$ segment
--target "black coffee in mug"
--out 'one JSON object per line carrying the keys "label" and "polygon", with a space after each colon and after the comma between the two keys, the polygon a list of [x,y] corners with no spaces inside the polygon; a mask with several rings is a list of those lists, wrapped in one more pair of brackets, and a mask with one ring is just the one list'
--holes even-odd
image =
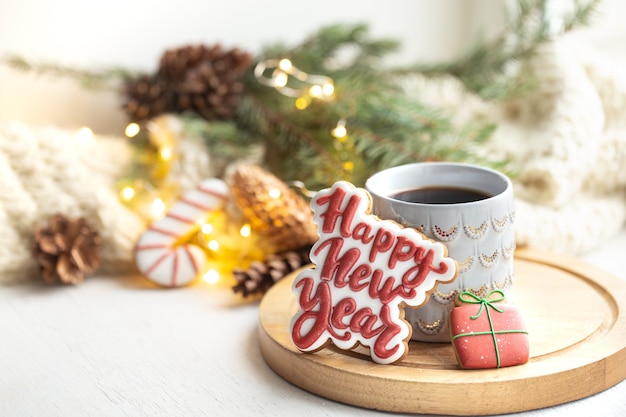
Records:
{"label": "black coffee in mug", "polygon": [[412,189],[407,190],[392,194],[389,197],[397,200],[414,203],[433,204],[450,204],[465,203],[483,200],[492,196],[480,191],[465,188],[449,187],[435,187],[428,187]]}

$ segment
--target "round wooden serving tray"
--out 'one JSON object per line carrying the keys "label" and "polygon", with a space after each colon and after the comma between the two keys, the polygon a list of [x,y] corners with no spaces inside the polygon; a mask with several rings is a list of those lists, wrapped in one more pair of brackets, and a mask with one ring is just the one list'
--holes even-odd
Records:
{"label": "round wooden serving tray", "polygon": [[523,313],[530,337],[530,360],[526,365],[490,370],[463,370],[458,367],[451,344],[410,342],[408,355],[400,362],[392,365],[379,365],[372,362],[366,348],[360,347],[350,351],[341,351],[332,346],[315,353],[301,353],[290,341],[289,324],[298,307],[291,288],[295,273],[276,284],[264,297],[260,306],[260,347],[263,357],[276,373],[297,386],[326,398],[358,406],[385,411],[433,414],[464,415],[502,414],[535,409],[564,403],[589,396],[613,386],[626,378],[626,282],[579,260],[531,250],[518,250],[515,256],[516,280],[514,286],[515,303]]}

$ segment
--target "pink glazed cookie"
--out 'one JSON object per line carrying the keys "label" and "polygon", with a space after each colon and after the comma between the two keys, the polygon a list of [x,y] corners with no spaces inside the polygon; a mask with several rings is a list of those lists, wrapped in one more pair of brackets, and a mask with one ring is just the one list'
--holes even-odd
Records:
{"label": "pink glazed cookie", "polygon": [[425,303],[438,284],[453,281],[457,275],[456,261],[447,257],[446,246],[428,239],[414,229],[402,227],[394,222],[380,219],[370,214],[371,200],[369,193],[341,180],[331,188],[317,192],[311,203],[318,229],[319,239],[311,249],[311,260],[317,266],[305,270],[298,274],[291,288],[297,297],[299,309],[291,321],[290,330],[291,341],[302,352],[314,352],[331,343],[343,350],[350,350],[358,344],[369,347],[372,360],[382,365],[402,361],[408,350],[408,341],[411,335],[411,327],[404,319],[404,306],[417,307]]}

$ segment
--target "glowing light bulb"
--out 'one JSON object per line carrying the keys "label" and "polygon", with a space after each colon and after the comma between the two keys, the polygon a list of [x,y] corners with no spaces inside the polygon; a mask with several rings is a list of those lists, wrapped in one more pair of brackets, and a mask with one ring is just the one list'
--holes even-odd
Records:
{"label": "glowing light bulb", "polygon": [[201,226],[201,229],[202,233],[207,234],[207,235],[212,233],[214,229],[214,227],[212,224],[206,223]]}
{"label": "glowing light bulb", "polygon": [[288,59],[281,59],[278,66],[279,66],[279,68],[286,72],[288,72],[292,69],[293,65],[291,61]]}
{"label": "glowing light bulb", "polygon": [[209,249],[215,251],[219,250],[220,244],[219,246],[219,242],[215,240],[210,240],[207,245]]}
{"label": "glowing light bulb", "polygon": [[127,202],[133,199],[136,193],[135,189],[129,186],[125,186],[127,187],[123,187],[120,191],[120,196],[123,201]]}
{"label": "glowing light bulb", "polygon": [[137,123],[131,122],[126,126],[125,130],[125,134],[128,138],[132,138],[136,136],[140,131],[140,127]]}
{"label": "glowing light bulb", "polygon": [[86,127],[81,127],[83,128],[80,128],[77,134],[77,137],[79,141],[86,143],[93,141],[94,137],[93,131],[90,128]]}
{"label": "glowing light bulb", "polygon": [[325,83],[322,87],[322,91],[325,96],[332,96],[334,92],[334,86],[332,83],[328,82],[329,83]]}
{"label": "glowing light bulb", "polygon": [[203,280],[208,283],[211,284],[215,284],[220,281],[220,276],[218,271],[214,269],[209,269],[203,276]]}
{"label": "glowing light bulb", "polygon": [[272,198],[276,199],[280,198],[281,194],[281,192],[279,189],[275,188],[269,190],[269,196]]}
{"label": "glowing light bulb", "polygon": [[344,127],[346,126],[338,126],[334,128],[331,133],[336,138],[344,138],[346,135],[347,137],[347,129]]}
{"label": "glowing light bulb", "polygon": [[165,161],[169,161],[171,159],[172,155],[172,149],[168,147],[164,147],[160,149],[159,154],[160,158]]}
{"label": "glowing light bulb", "polygon": [[161,198],[157,198],[152,201],[150,211],[153,218],[155,218],[159,217],[164,213],[165,209],[165,205],[162,199]]}
{"label": "glowing light bulb", "polygon": [[339,120],[336,126],[331,132],[332,136],[338,139],[342,139],[346,137],[347,135],[347,130],[345,126],[345,122],[346,123],[344,119],[340,119],[342,120]]}
{"label": "glowing light bulb", "polygon": [[322,96],[323,92],[323,90],[321,86],[319,85],[313,85],[309,90],[309,94],[313,97],[318,98]]}
{"label": "glowing light bulb", "polygon": [[250,237],[251,233],[251,227],[249,224],[245,224],[241,227],[240,231],[240,235],[245,238]]}
{"label": "glowing light bulb", "polygon": [[288,75],[281,71],[278,71],[273,78],[274,82],[275,87],[284,87],[287,85],[288,79]]}
{"label": "glowing light bulb", "polygon": [[302,110],[306,109],[310,104],[311,102],[310,98],[306,97],[298,97],[295,101],[295,105],[297,109]]}

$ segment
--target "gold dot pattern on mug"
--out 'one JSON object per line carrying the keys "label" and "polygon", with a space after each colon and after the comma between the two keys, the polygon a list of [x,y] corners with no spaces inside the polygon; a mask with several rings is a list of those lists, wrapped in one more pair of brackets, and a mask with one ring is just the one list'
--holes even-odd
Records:
{"label": "gold dot pattern on mug", "polygon": [[512,284],[514,279],[512,273],[511,275],[507,275],[501,282],[493,282],[492,285],[493,289],[498,289],[503,290],[510,287]]}
{"label": "gold dot pattern on mug", "polygon": [[512,243],[507,246],[504,246],[503,249],[503,256],[505,259],[509,259],[513,256],[516,246],[515,241],[512,242]]}
{"label": "gold dot pattern on mug", "polygon": [[433,235],[439,240],[444,242],[448,242],[454,240],[459,234],[460,227],[456,226],[453,226],[446,230],[444,230],[435,224],[432,228]]}
{"label": "gold dot pattern on mug", "polygon": [[437,334],[442,331],[445,324],[445,321],[441,319],[436,320],[432,323],[427,323],[423,320],[419,319],[416,324],[420,331],[426,334],[430,334],[432,335]]}
{"label": "gold dot pattern on mug", "polygon": [[450,303],[454,301],[455,297],[458,295],[459,291],[455,289],[447,293],[444,293],[437,289],[431,296],[434,300],[441,304],[445,305]]}
{"label": "gold dot pattern on mug", "polygon": [[467,236],[472,239],[479,239],[483,237],[487,231],[488,227],[488,225],[487,221],[484,221],[480,226],[476,227],[473,226],[468,224],[464,226],[464,229]]}
{"label": "gold dot pattern on mug", "polygon": [[472,269],[475,263],[475,259],[477,259],[473,256],[468,256],[465,260],[461,261],[457,261],[457,265],[458,267],[459,273],[464,273]]}
{"label": "gold dot pattern on mug", "polygon": [[469,292],[480,298],[484,298],[486,295],[489,289],[489,287],[485,284],[483,284],[478,290],[470,288],[465,290]]}
{"label": "gold dot pattern on mug", "polygon": [[502,217],[502,219],[492,218],[492,224],[495,231],[499,233],[505,230],[509,220],[509,215],[507,214]]}
{"label": "gold dot pattern on mug", "polygon": [[497,262],[499,258],[500,254],[500,250],[496,249],[491,255],[481,254],[480,253],[479,260],[481,265],[485,268],[492,268]]}

